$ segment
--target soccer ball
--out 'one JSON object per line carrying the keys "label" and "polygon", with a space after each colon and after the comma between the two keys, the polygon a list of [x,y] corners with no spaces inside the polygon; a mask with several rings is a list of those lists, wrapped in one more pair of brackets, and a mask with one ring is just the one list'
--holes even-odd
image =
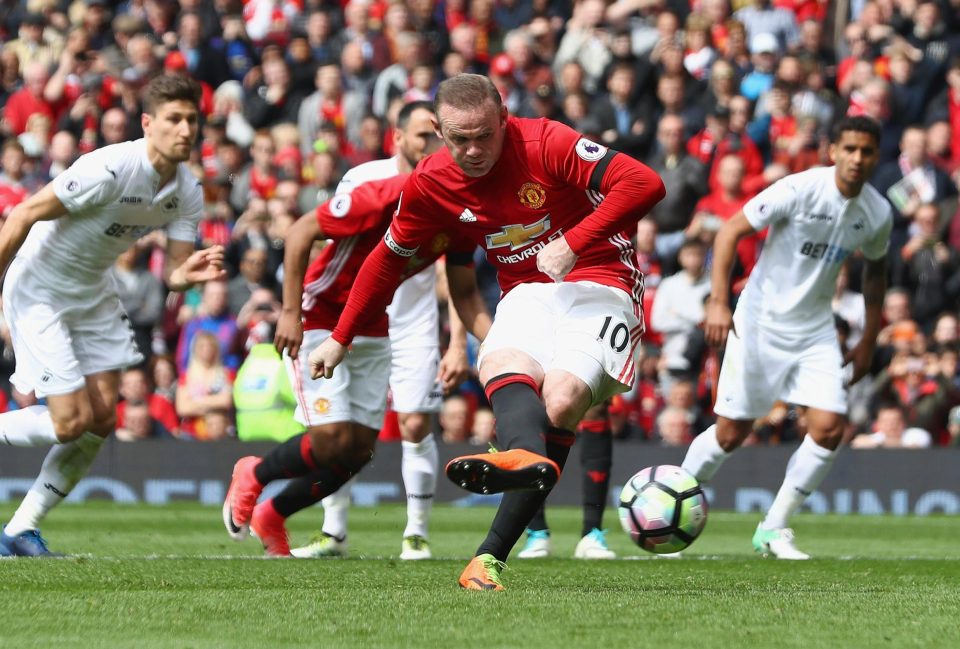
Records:
{"label": "soccer ball", "polygon": [[662,554],[678,552],[692,544],[706,526],[708,508],[706,499],[698,481],[683,468],[671,465],[659,465],[646,468],[635,474],[620,491],[619,515],[622,526],[638,546],[653,553]]}

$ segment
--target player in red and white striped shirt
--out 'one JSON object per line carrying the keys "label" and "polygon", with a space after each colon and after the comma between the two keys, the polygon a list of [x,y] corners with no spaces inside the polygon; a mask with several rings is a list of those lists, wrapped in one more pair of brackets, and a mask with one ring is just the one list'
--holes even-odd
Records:
{"label": "player in red and white striped shirt", "polygon": [[589,407],[631,387],[635,372],[635,353],[643,329],[641,309],[642,281],[629,237],[637,222],[665,193],[661,180],[643,164],[588,140],[558,122],[509,118],[496,89],[486,77],[466,74],[450,78],[440,86],[436,101],[439,131],[447,147],[426,159],[407,180],[398,211],[384,238],[363,265],[334,334],[309,355],[314,375],[332,376],[353,338],[370,316],[387,304],[397,285],[397,271],[437,235],[465,236],[482,247],[496,268],[504,295],[489,333],[484,313],[472,308],[475,277],[461,267],[450,266],[448,274],[458,313],[471,331],[483,341],[478,370],[495,413],[501,452],[454,459],[447,467],[447,476],[463,487],[482,494],[507,490],[488,536],[459,580],[462,587],[476,589],[503,589],[498,576],[503,562],[557,479],[573,439],[573,429]]}

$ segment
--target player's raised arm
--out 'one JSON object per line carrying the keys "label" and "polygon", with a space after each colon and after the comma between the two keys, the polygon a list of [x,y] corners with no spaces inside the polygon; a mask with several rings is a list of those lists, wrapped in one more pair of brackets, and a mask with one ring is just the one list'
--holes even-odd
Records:
{"label": "player's raised arm", "polygon": [[559,238],[547,245],[538,255],[538,269],[558,281],[571,270],[581,252],[598,242],[630,228],[665,196],[665,188],[662,181],[654,171],[635,159],[581,137],[575,131],[558,123],[549,122],[544,133],[545,143],[542,161],[546,170],[557,178],[602,196],[602,201],[593,212]]}
{"label": "player's raised arm", "polygon": [[13,208],[0,229],[0,279],[4,275],[9,264],[20,249],[33,225],[39,221],[54,220],[69,213],[54,191],[51,183],[38,192]]}

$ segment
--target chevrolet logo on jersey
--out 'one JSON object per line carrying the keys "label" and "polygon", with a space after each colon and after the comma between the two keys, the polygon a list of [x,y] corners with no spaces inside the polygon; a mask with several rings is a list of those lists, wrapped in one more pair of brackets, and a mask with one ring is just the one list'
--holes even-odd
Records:
{"label": "chevrolet logo on jersey", "polygon": [[504,226],[499,233],[486,235],[486,249],[495,249],[510,246],[510,250],[516,250],[527,245],[532,241],[544,235],[550,228],[550,215],[548,214],[541,220],[529,225],[515,224]]}

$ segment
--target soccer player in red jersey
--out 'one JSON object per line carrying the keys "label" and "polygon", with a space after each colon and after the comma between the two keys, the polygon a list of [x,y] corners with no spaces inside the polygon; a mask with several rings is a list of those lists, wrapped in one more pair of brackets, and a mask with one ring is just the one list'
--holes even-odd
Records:
{"label": "soccer player in red jersey", "polygon": [[[348,297],[356,273],[370,251],[379,243],[394,211],[407,175],[366,182],[351,192],[338,194],[290,228],[285,241],[284,306],[302,305],[304,332],[279,328],[275,343],[278,351],[287,353],[286,361],[298,403],[296,417],[308,430],[281,444],[263,458],[248,456],[237,461],[223,510],[225,527],[232,537],[242,541],[251,529],[262,542],[269,556],[290,556],[285,518],[335,492],[372,458],[375,442],[384,417],[391,357],[385,305],[357,328],[350,354],[337,378],[327,381],[312,380],[306,368],[306,352],[329,336]],[[423,256],[404,260],[403,268],[397,268],[399,278],[406,278],[428,266],[444,253],[449,237],[441,237],[425,248]],[[257,505],[261,490],[273,480],[292,478],[280,494]],[[312,242],[327,238],[333,239],[307,268]],[[295,313],[292,321],[299,325],[301,313]],[[468,252],[474,247],[470,244],[463,246]]]}
{"label": "soccer player in red jersey", "polygon": [[496,269],[503,294],[494,324],[486,331],[484,315],[466,298],[475,288],[473,274],[451,265],[448,272],[457,310],[467,327],[484,342],[478,359],[480,376],[495,413],[501,452],[453,459],[446,469],[449,478],[476,493],[506,492],[486,540],[459,579],[462,588],[501,590],[500,571],[507,556],[558,477],[574,438],[573,429],[589,407],[629,388],[635,375],[635,354],[642,331],[642,276],[636,268],[628,231],[666,192],[659,177],[643,164],[588,140],[558,122],[509,117],[493,84],[485,77],[463,73],[440,84],[436,100],[437,125],[446,147],[423,161],[406,182],[398,210],[386,234],[360,270],[349,299],[331,336],[309,354],[313,375],[331,377],[360,326],[389,302],[405,262],[438,234],[464,236],[483,247]]}

